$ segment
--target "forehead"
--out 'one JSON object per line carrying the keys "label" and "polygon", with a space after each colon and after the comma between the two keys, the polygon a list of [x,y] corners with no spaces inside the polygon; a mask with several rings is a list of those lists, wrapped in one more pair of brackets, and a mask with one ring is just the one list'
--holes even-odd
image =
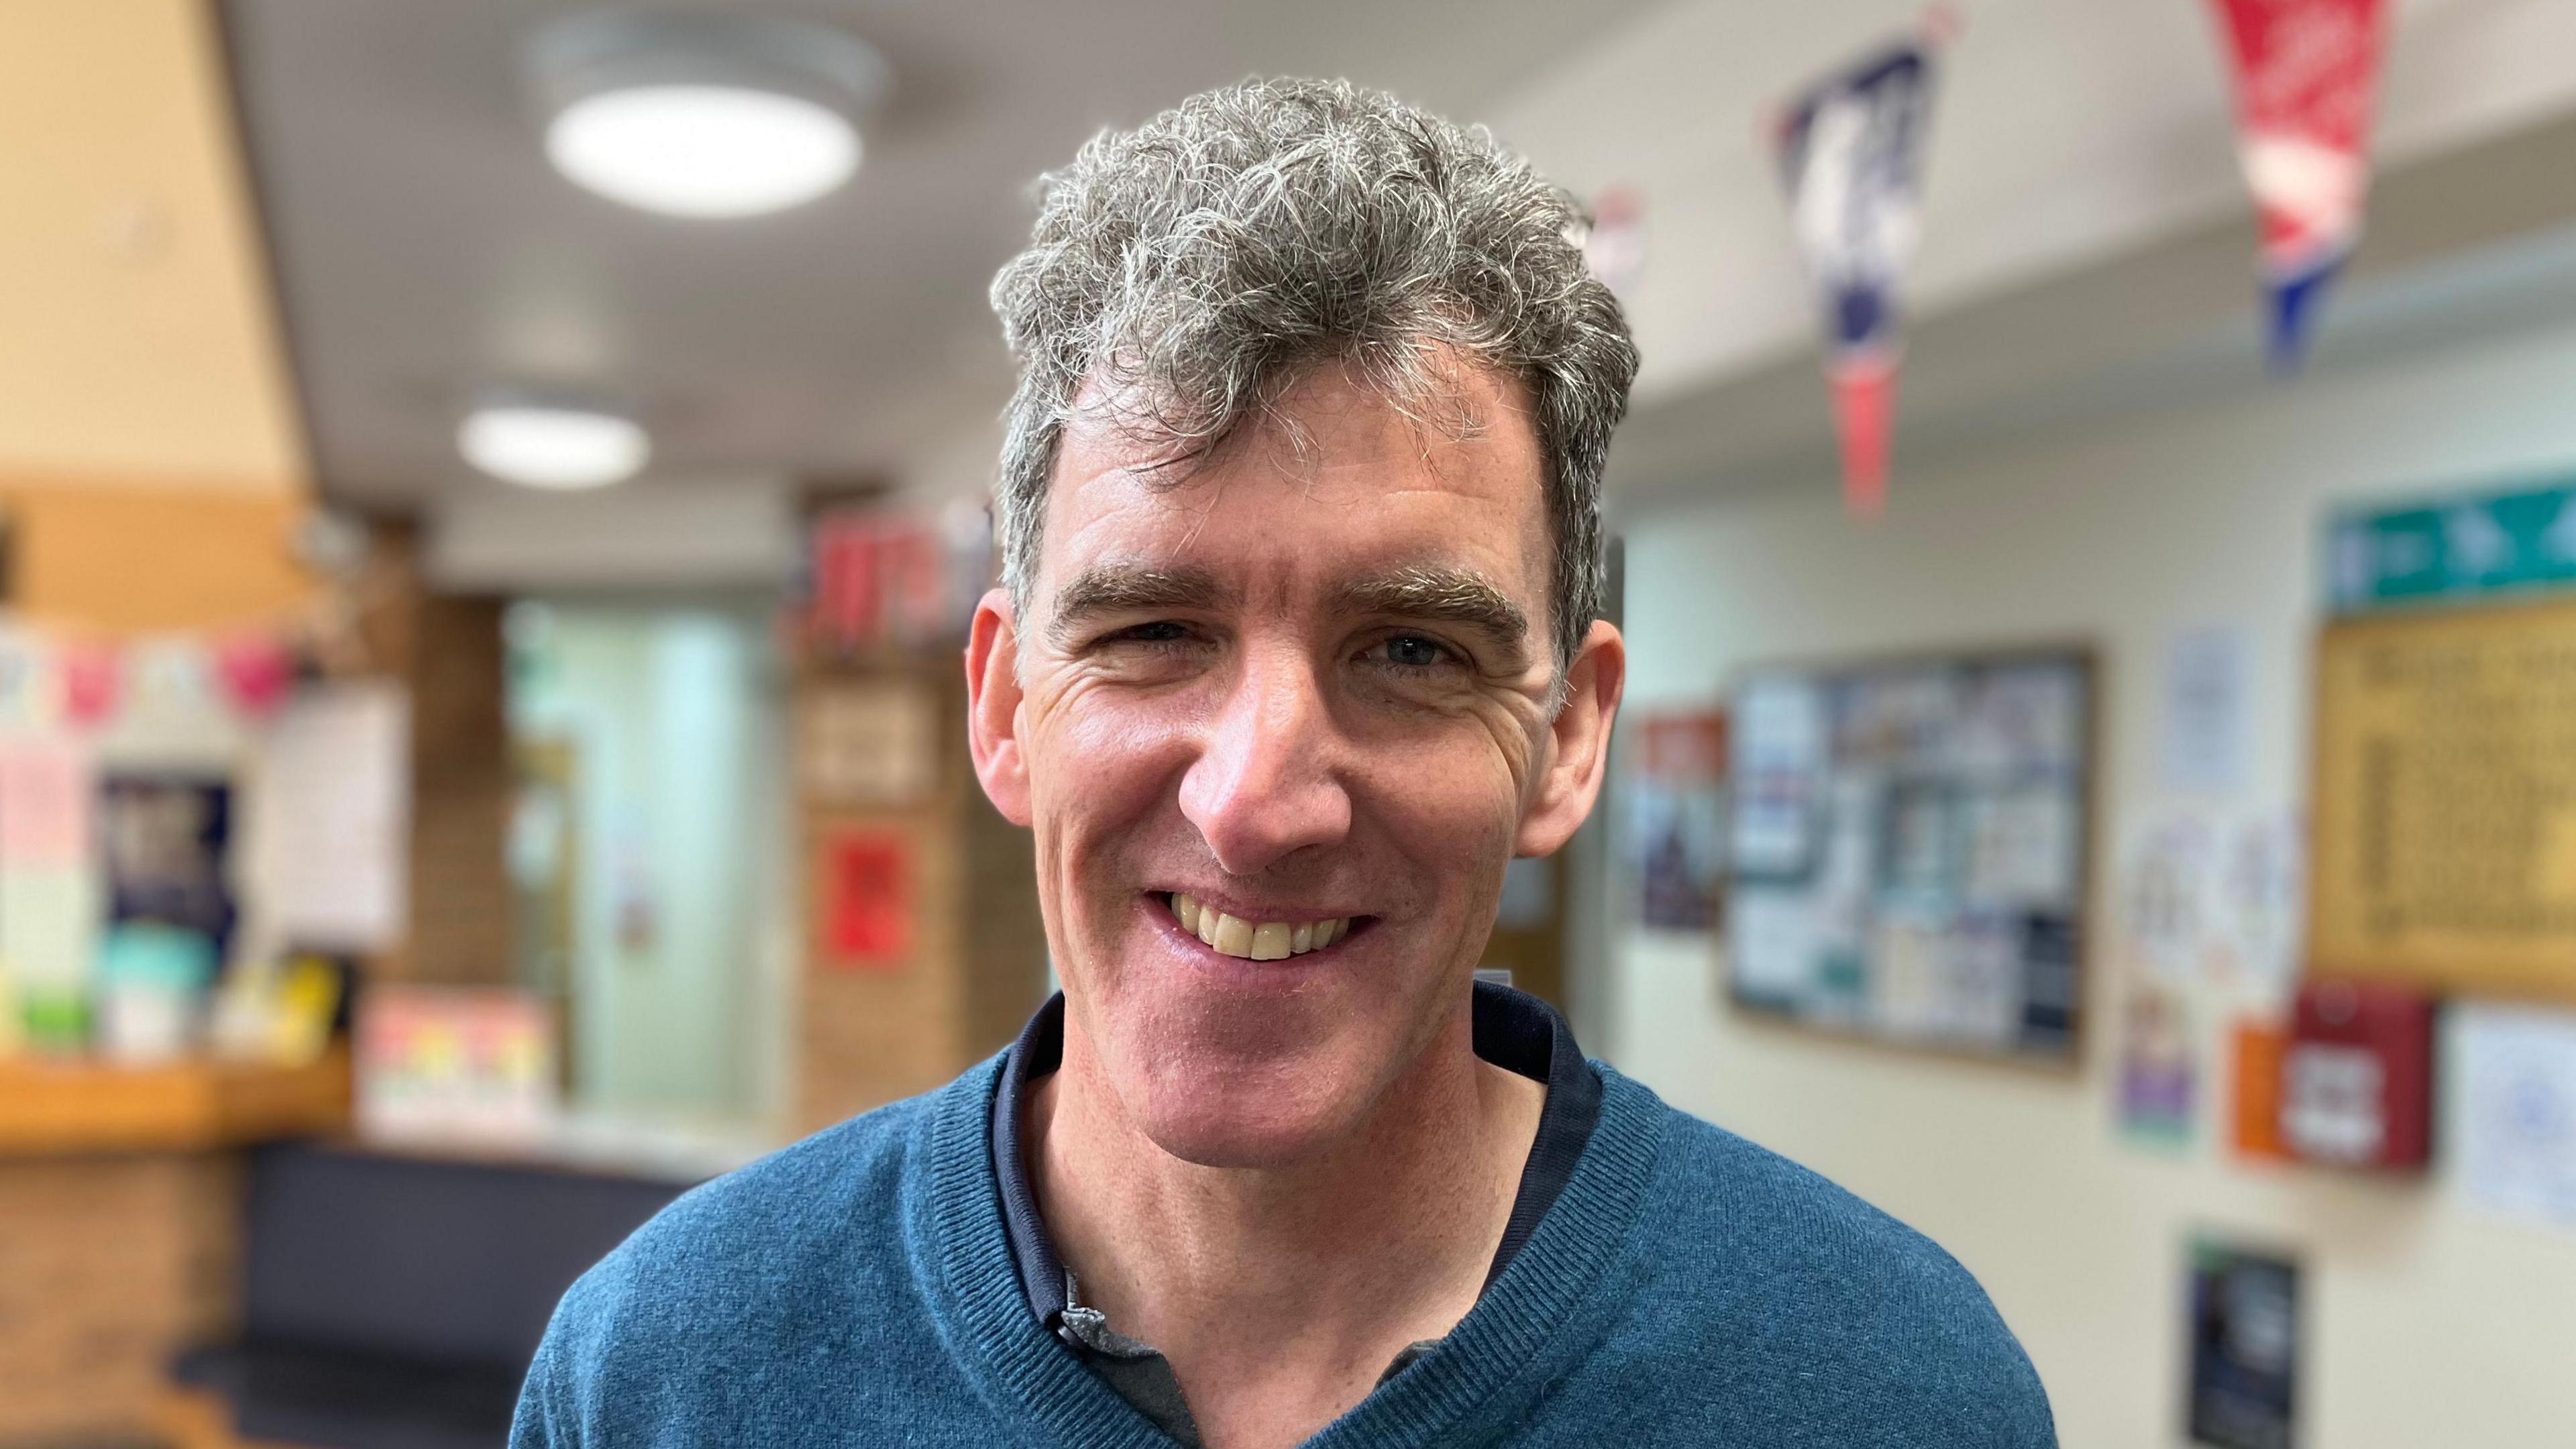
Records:
{"label": "forehead", "polygon": [[1509,376],[1476,365],[1451,368],[1437,395],[1408,410],[1342,366],[1326,366],[1297,379],[1270,407],[1206,457],[1182,461],[1115,418],[1081,408],[1064,427],[1048,497],[1036,585],[1042,599],[1085,571],[1108,563],[1211,571],[1246,599],[1325,589],[1354,575],[1425,566],[1475,573],[1523,604],[1534,624],[1543,617],[1550,551],[1544,504],[1544,461],[1523,386]]}

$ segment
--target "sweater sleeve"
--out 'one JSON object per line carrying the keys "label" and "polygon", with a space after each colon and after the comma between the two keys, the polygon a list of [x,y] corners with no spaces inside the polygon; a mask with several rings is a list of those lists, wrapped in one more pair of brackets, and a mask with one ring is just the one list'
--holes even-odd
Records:
{"label": "sweater sleeve", "polygon": [[510,1430],[509,1449],[568,1449],[617,1441],[616,1426],[602,1422],[602,1379],[607,1376],[627,1294],[628,1251],[621,1249],[591,1268],[566,1291],[552,1315],[523,1383]]}
{"label": "sweater sleeve", "polygon": [[564,1372],[565,1340],[569,1335],[563,1307],[558,1307],[531,1363],[517,1400],[508,1441],[509,1449],[576,1449],[588,1439],[577,1416]]}
{"label": "sweater sleeve", "polygon": [[1994,1385],[1994,1401],[1987,1431],[1973,1431],[1963,1442],[1976,1445],[1993,1445],[2000,1449],[2059,1449],[2052,1408],[2037,1372],[2020,1346],[2006,1331],[2004,1340],[2009,1349]]}

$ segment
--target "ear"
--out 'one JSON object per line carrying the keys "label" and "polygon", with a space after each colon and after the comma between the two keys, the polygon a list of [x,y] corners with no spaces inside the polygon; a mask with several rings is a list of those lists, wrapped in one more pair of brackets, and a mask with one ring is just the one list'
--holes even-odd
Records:
{"label": "ear", "polygon": [[1613,723],[1624,686],[1625,661],[1624,642],[1615,625],[1595,620],[1567,671],[1563,705],[1549,727],[1549,746],[1533,801],[1523,817],[1514,848],[1520,856],[1544,856],[1561,848],[1590,814],[1603,780]]}
{"label": "ear", "polygon": [[1028,774],[1018,735],[1022,691],[1017,673],[1016,620],[1008,591],[995,587],[980,599],[970,630],[964,661],[968,695],[967,720],[970,756],[979,781],[996,810],[1012,823],[1025,827],[1031,823]]}

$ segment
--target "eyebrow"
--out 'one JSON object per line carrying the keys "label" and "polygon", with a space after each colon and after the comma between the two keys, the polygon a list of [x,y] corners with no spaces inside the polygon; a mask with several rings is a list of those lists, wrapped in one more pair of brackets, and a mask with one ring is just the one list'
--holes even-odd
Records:
{"label": "eyebrow", "polygon": [[[1419,564],[1348,581],[1334,589],[1331,602],[1336,611],[1460,626],[1480,633],[1505,656],[1505,671],[1526,667],[1529,629],[1526,613],[1483,576],[1468,570]],[[1105,563],[1089,567],[1058,592],[1048,630],[1060,645],[1070,645],[1083,623],[1100,615],[1168,610],[1219,611],[1238,603],[1238,593],[1209,570],[1193,567],[1166,568],[1126,563]]]}
{"label": "eyebrow", "polygon": [[1508,655],[1507,666],[1517,669],[1526,663],[1529,626],[1525,613],[1490,581],[1471,571],[1435,566],[1413,566],[1345,583],[1335,591],[1335,604],[1347,612],[1383,615],[1410,620],[1447,623],[1475,630]]}
{"label": "eyebrow", "polygon": [[1235,594],[1210,571],[1194,567],[1162,568],[1123,562],[1092,565],[1057,593],[1049,631],[1059,643],[1066,643],[1082,622],[1103,614],[1167,609],[1188,610],[1218,610],[1233,602]]}

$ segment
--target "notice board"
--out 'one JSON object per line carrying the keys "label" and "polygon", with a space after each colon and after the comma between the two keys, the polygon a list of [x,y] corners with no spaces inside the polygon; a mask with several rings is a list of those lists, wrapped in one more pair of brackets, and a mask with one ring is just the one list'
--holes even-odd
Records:
{"label": "notice board", "polygon": [[1732,693],[1726,931],[1729,993],[1743,1007],[1877,1039],[2006,1057],[2071,1062],[2076,1054],[2093,767],[2094,665],[2089,649],[2070,647],[1749,670]]}
{"label": "notice board", "polygon": [[2325,626],[2318,651],[2310,963],[2315,972],[2404,980],[2433,990],[2576,1000],[2576,601],[2349,618]]}

